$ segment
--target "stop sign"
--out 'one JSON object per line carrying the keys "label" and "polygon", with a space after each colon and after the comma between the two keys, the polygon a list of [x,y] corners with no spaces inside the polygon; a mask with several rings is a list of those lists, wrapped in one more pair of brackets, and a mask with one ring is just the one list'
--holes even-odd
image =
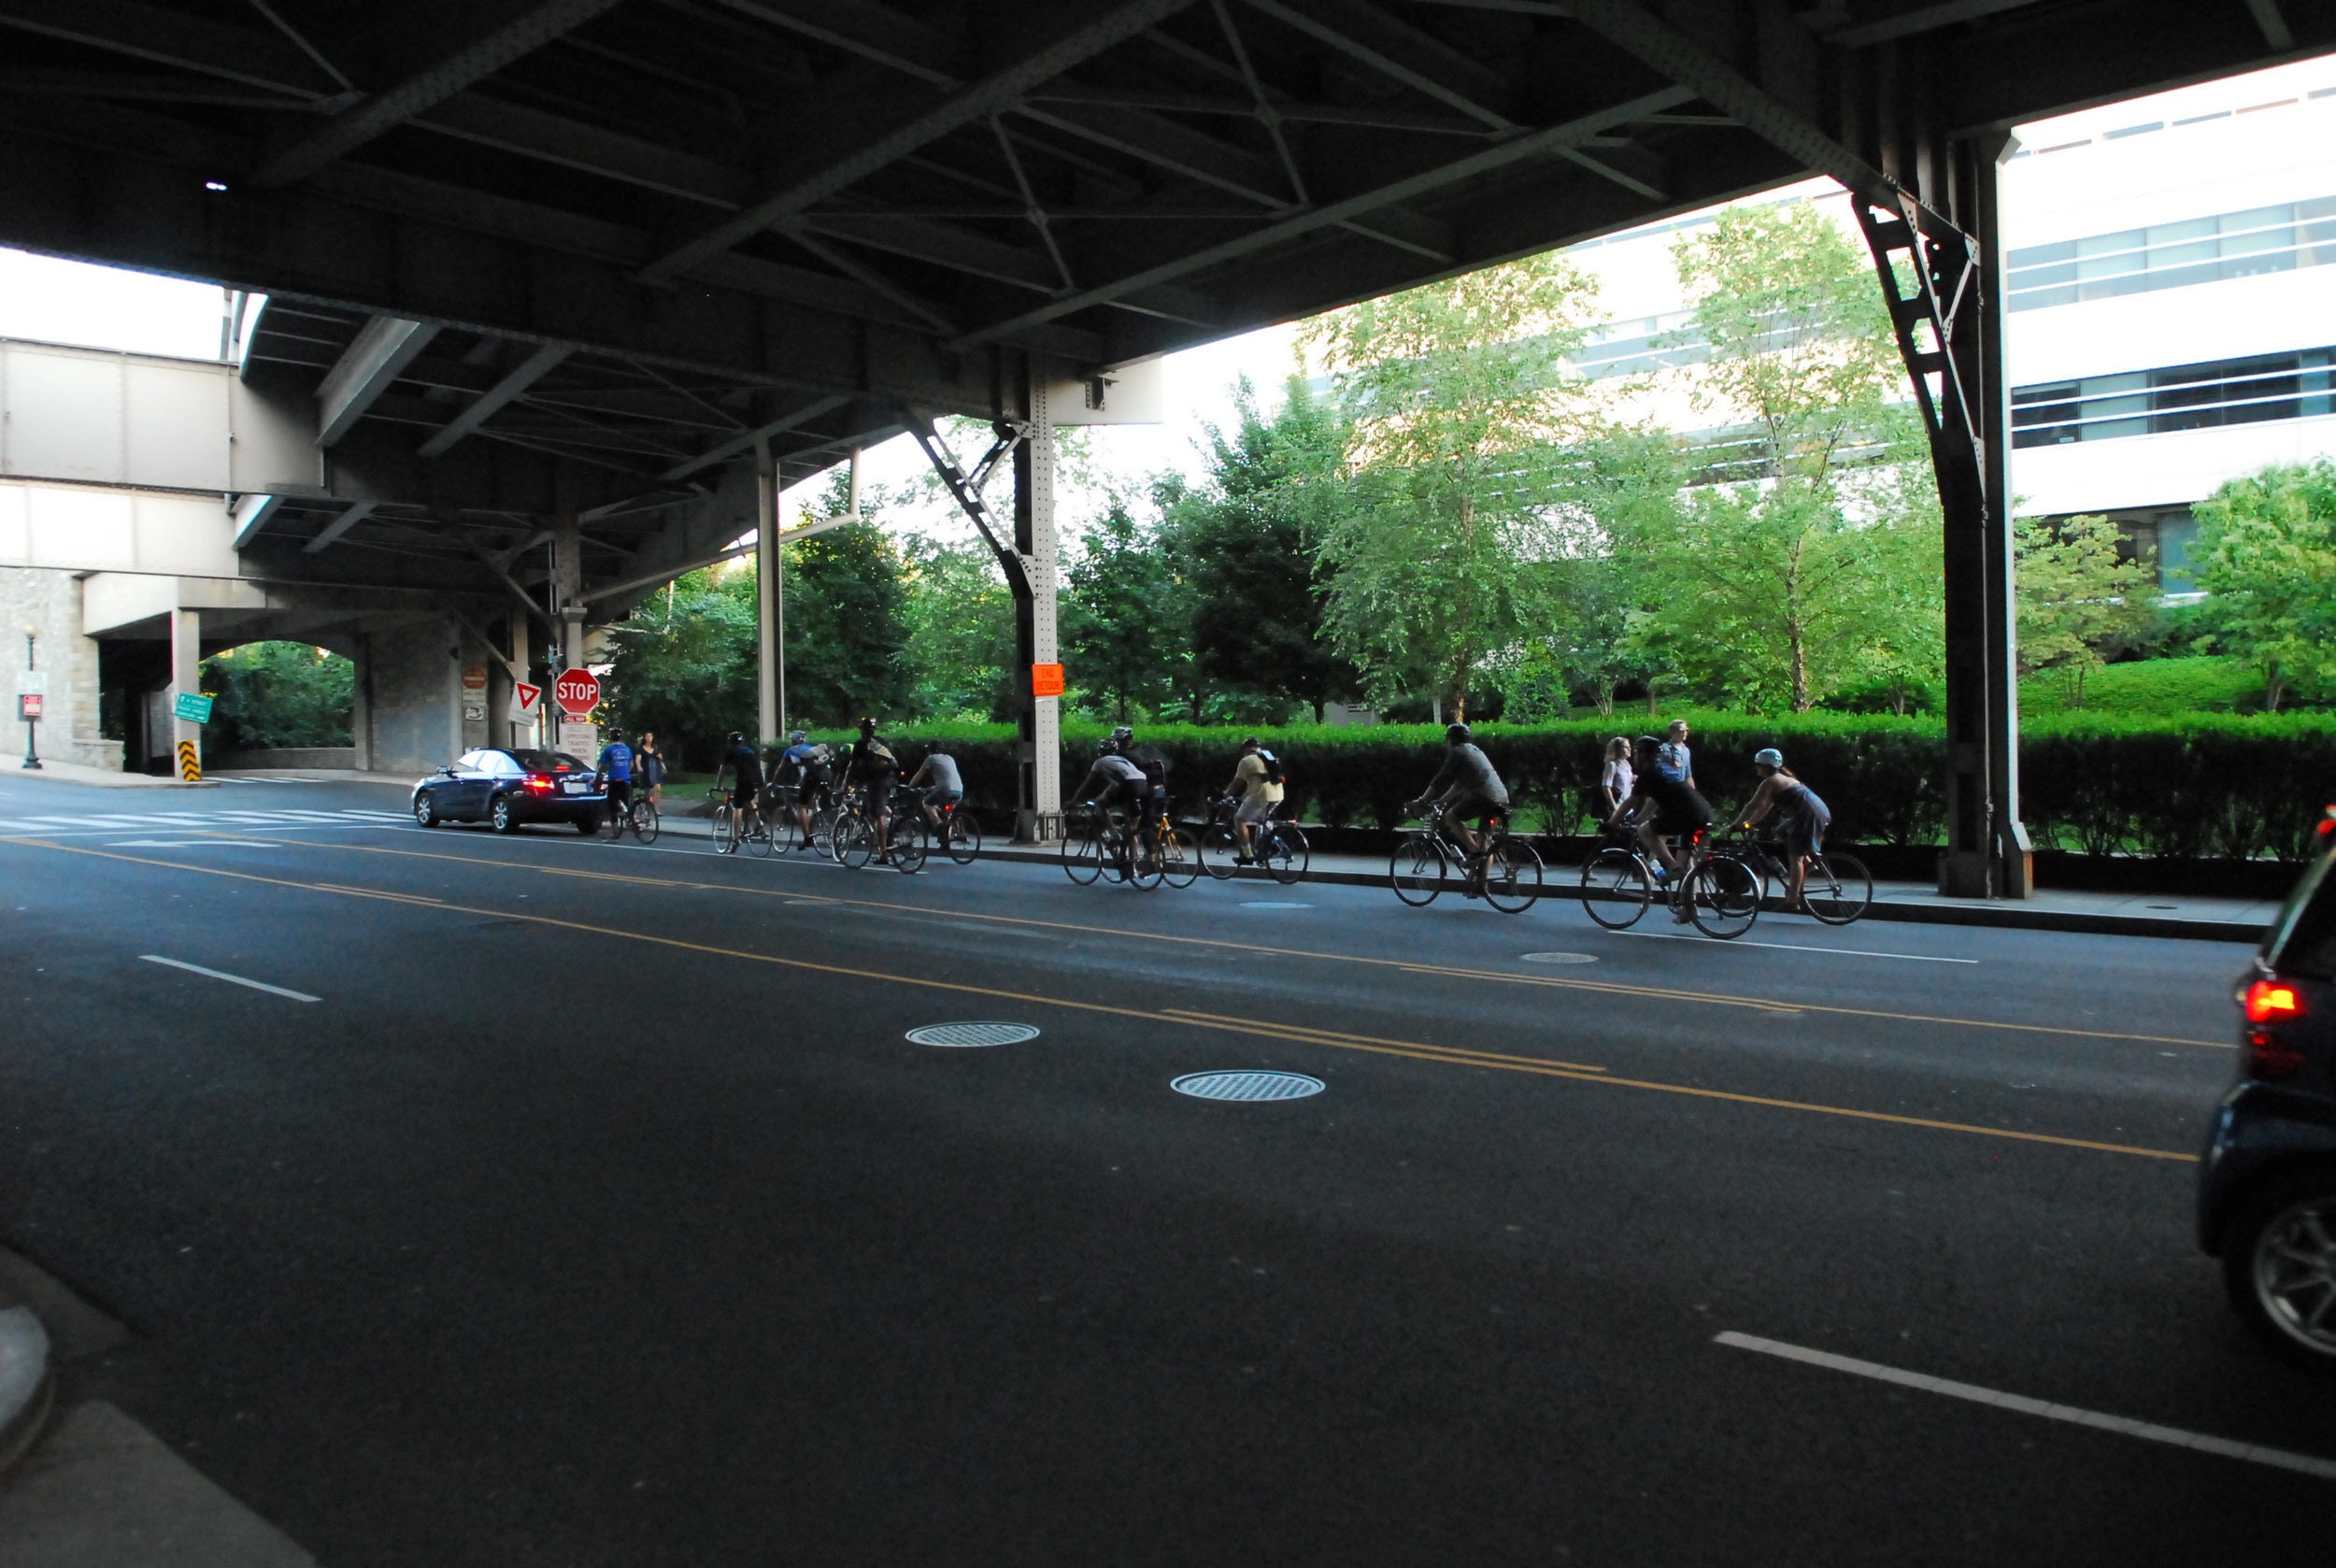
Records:
{"label": "stop sign", "polygon": [[579,720],[587,716],[599,702],[600,687],[598,679],[586,669],[572,667],[561,673],[554,685],[555,701],[565,714]]}

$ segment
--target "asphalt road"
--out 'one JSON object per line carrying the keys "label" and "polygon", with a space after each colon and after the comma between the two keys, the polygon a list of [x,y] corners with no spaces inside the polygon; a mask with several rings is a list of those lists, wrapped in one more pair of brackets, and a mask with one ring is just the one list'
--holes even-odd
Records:
{"label": "asphalt road", "polygon": [[[368,1564],[2101,1563],[2325,1561],[2333,1480],[2001,1407],[1721,1340],[1726,1333],[2286,1452],[2336,1459],[2329,1386],[2286,1372],[2243,1337],[2190,1234],[2191,1154],[2232,1065],[2229,945],[1764,918],[1745,944],[1600,932],[1569,902],[1514,916],[1342,887],[1075,888],[1047,866],[935,864],[919,877],[576,838],[411,827],[392,789],[317,785],[135,793],[0,780],[1,1235],[135,1327],[134,1347],[75,1372],[77,1395],[112,1399],[334,1568]],[[1218,1068],[1309,1074],[1323,1093],[1261,1105],[1189,1098],[1171,1080]],[[989,1049],[919,1047],[907,1030],[961,1019],[1023,1022],[1037,1037]],[[147,961],[148,954],[265,983],[310,1002]]]}

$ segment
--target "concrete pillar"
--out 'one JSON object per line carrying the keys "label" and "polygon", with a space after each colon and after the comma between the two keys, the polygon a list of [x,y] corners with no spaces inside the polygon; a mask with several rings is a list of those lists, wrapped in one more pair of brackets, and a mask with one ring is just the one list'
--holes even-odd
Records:
{"label": "concrete pillar", "polygon": [[553,527],[553,568],[562,618],[561,668],[581,668],[584,655],[584,620],[586,608],[577,597],[582,592],[581,528],[573,519],[563,519]]}
{"label": "concrete pillar", "polygon": [[[179,607],[171,612],[170,626],[172,684],[170,691],[174,706],[178,695],[200,695],[200,611]],[[177,777],[187,777],[189,758],[178,748],[191,741],[194,748],[191,759],[195,775],[199,777],[202,745],[202,724],[173,718],[171,773]]]}
{"label": "concrete pillar", "polygon": [[761,745],[766,749],[779,743],[784,715],[783,631],[783,549],[777,539],[779,478],[767,443],[757,443],[755,461],[757,480],[758,727]]}
{"label": "concrete pillar", "polygon": [[[551,706],[548,699],[539,699],[536,720],[522,722],[513,720],[512,713],[517,702],[508,680],[499,687],[504,693],[502,721],[497,733],[506,736],[509,745],[524,748],[538,746],[540,739],[537,730],[543,709]],[[516,678],[524,679],[530,668],[530,617],[513,613],[508,619],[511,665],[519,673]]]}
{"label": "concrete pillar", "polygon": [[1061,837],[1060,698],[1032,694],[1032,666],[1060,663],[1057,630],[1057,543],[1054,504],[1055,433],[1047,404],[1047,381],[1025,361],[1025,411],[1030,422],[1028,437],[1015,451],[1015,547],[1031,582],[1031,597],[1017,604],[1018,680],[1024,704],[1020,720],[1022,749],[1020,803],[1016,837],[1027,842],[1048,842]]}
{"label": "concrete pillar", "polygon": [[353,766],[359,772],[374,772],[373,701],[372,697],[373,665],[370,635],[360,632],[353,639],[352,662],[354,665],[351,725],[354,754]]}

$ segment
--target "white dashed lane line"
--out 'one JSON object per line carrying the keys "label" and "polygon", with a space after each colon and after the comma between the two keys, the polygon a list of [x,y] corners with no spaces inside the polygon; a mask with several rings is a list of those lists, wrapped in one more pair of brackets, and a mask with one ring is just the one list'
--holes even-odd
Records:
{"label": "white dashed lane line", "polygon": [[319,997],[239,976],[158,955],[140,955],[144,961],[178,969],[207,977],[242,986],[304,1003],[319,1003]]}
{"label": "white dashed lane line", "polygon": [[[1753,948],[1818,953],[1839,956],[1968,964],[1978,964],[1978,960],[1939,956],[1834,948],[1828,947],[1750,941],[1739,938],[1723,941],[1719,945],[1731,948]],[[1701,942],[1707,946],[1714,946],[1714,939],[1674,933],[1625,931],[1612,934],[1633,937]]]}

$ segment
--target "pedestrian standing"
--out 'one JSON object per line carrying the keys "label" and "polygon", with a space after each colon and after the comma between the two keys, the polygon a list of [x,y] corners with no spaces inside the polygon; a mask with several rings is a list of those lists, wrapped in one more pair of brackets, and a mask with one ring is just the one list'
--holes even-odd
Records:
{"label": "pedestrian standing", "polygon": [[1664,778],[1688,786],[1691,791],[1698,788],[1693,772],[1691,754],[1688,745],[1689,725],[1685,719],[1672,720],[1668,728],[1668,737],[1656,751],[1656,767]]}
{"label": "pedestrian standing", "polygon": [[666,768],[666,760],[658,745],[654,732],[645,731],[634,749],[637,773],[650,803],[655,805],[660,799]]}
{"label": "pedestrian standing", "polygon": [[1619,809],[1622,802],[1633,794],[1635,774],[1631,761],[1631,747],[1628,737],[1615,736],[1608,742],[1604,750],[1600,785],[1602,806],[1599,813],[1602,819],[1611,819]]}

